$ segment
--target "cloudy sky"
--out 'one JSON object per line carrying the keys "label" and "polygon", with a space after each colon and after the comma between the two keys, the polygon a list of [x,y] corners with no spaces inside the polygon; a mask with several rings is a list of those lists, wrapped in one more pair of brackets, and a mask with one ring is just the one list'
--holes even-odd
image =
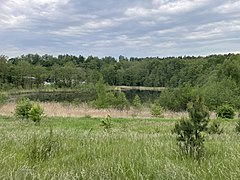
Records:
{"label": "cloudy sky", "polygon": [[234,52],[240,52],[240,0],[0,0],[0,53],[12,57],[30,53],[47,54],[55,55],[62,54],[105,56],[112,56],[116,57],[123,55],[128,57],[165,56],[192,55],[204,55]]}

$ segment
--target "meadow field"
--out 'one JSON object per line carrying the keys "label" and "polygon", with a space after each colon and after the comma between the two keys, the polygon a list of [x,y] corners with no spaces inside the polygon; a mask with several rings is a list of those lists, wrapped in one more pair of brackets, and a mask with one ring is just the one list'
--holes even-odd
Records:
{"label": "meadow field", "polygon": [[76,117],[45,117],[37,127],[32,121],[19,120],[12,116],[0,116],[0,179],[132,179],[202,179],[240,179],[240,160],[239,156],[240,148],[240,136],[235,131],[236,120],[222,120],[221,125],[224,129],[223,133],[219,135],[206,135],[205,148],[205,153],[203,158],[199,162],[193,159],[184,155],[179,152],[175,137],[171,132],[177,119],[145,118],[141,119],[135,118],[110,118],[110,123],[104,125],[102,121],[106,122],[106,118]]}

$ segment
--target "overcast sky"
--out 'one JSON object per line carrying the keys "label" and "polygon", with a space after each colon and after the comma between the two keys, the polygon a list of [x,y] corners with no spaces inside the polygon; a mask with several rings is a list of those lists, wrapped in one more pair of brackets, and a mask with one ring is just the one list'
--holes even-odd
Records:
{"label": "overcast sky", "polygon": [[156,56],[163,57],[167,56],[192,55],[204,55],[235,52],[240,52],[240,0],[0,0],[0,53],[12,57],[30,53],[47,54],[56,55],[61,54],[105,56],[111,56],[118,57],[120,54],[128,57],[137,57]]}

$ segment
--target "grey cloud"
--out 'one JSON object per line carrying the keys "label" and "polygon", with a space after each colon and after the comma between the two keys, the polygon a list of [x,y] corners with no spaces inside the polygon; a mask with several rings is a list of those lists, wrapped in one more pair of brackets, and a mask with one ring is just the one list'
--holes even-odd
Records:
{"label": "grey cloud", "polygon": [[0,45],[1,52],[9,56],[13,56],[20,55],[24,53],[60,54],[65,53],[73,54],[94,55],[104,56],[111,55],[116,57],[121,54],[127,56],[161,56],[184,55],[198,55],[223,52],[238,51],[240,24],[239,1],[209,0],[154,0],[150,1],[140,0],[123,0],[119,1],[109,0],[96,1],[92,0],[11,0],[7,1],[3,1],[0,6],[0,36],[1,40]]}

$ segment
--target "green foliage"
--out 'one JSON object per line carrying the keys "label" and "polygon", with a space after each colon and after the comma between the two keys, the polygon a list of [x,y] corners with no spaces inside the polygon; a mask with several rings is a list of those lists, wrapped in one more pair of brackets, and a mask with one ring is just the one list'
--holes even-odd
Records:
{"label": "green foliage", "polygon": [[43,116],[43,112],[44,112],[42,107],[41,107],[39,103],[34,103],[29,111],[29,115],[28,115],[31,120],[36,123],[40,123],[40,119],[41,120]]}
{"label": "green foliage", "polygon": [[107,95],[107,105],[120,110],[128,109],[129,107],[129,101],[128,101],[124,92],[118,92],[114,94],[113,92],[108,92]]}
{"label": "green foliage", "polygon": [[132,117],[134,118],[140,113],[142,106],[140,97],[136,94],[133,100],[133,110]]}
{"label": "green foliage", "polygon": [[128,101],[124,92],[120,92],[120,94],[119,92],[116,98],[116,103],[115,107],[120,110],[127,109],[129,108],[129,101]]}
{"label": "green foliage", "polygon": [[172,132],[177,135],[176,136],[177,143],[181,151],[185,154],[189,155],[194,158],[199,159],[203,156],[204,150],[204,143],[205,139],[203,133],[203,132],[207,130],[207,126],[209,121],[209,114],[208,110],[204,104],[202,98],[198,96],[197,96],[194,101],[189,103],[188,105],[189,119],[183,119],[177,122]]}
{"label": "green foliage", "polygon": [[44,136],[40,138],[37,137],[35,133],[28,149],[27,154],[29,159],[34,162],[43,161],[45,161],[56,156],[59,152],[60,150],[61,144],[60,140],[56,137],[54,137],[52,127],[50,127],[50,131],[48,136]]}
{"label": "green foliage", "polygon": [[204,137],[198,133],[196,133],[196,129],[192,121],[187,119],[182,119],[176,123],[173,132],[178,136],[176,137],[177,143],[182,153],[198,159],[203,155],[203,151],[204,145],[203,146],[204,138]]}
{"label": "green foliage", "polygon": [[240,120],[238,120],[238,122],[236,124],[235,129],[237,133],[240,133]]}
{"label": "green foliage", "polygon": [[[84,84],[102,82],[103,85],[105,82],[112,85],[147,86],[173,88],[162,92],[160,98],[161,105],[166,109],[177,111],[187,110],[187,103],[194,97],[195,91],[201,91],[205,99],[205,103],[211,110],[215,110],[220,105],[226,103],[233,105],[233,108],[240,109],[240,54],[212,55],[205,57],[195,57],[191,56],[177,57],[166,57],[162,58],[156,57],[137,58],[133,57],[129,58],[121,57],[119,61],[112,57],[102,57],[102,58],[91,56],[88,57],[68,55],[60,55],[56,58],[51,55],[28,54],[8,59],[6,56],[0,56],[0,89],[23,89],[46,88],[44,81],[50,82],[56,88],[84,88]],[[91,101],[95,99],[97,108],[104,108],[108,107],[106,93],[106,88],[99,83],[96,87],[90,89],[79,95],[79,102]]]}
{"label": "green foliage", "polygon": [[224,104],[226,105],[219,106],[217,109],[217,117],[220,118],[233,119],[235,115],[235,111],[233,107],[228,104]]}
{"label": "green foliage", "polygon": [[140,110],[142,106],[142,103],[140,97],[136,94],[133,100],[133,104],[134,108],[135,108]]}
{"label": "green foliage", "polygon": [[17,101],[17,103],[15,113],[18,118],[25,119],[29,119],[36,123],[40,123],[41,118],[42,120],[43,114],[43,110],[39,103],[36,103],[32,102],[27,98],[21,98],[21,99]]}
{"label": "green foliage", "polygon": [[161,103],[156,102],[155,103],[151,105],[151,110],[150,108],[151,112],[151,115],[155,117],[163,117],[163,114],[164,110],[160,104]]}
{"label": "green foliage", "polygon": [[224,77],[220,79],[216,78],[212,80],[203,87],[202,86],[201,90],[205,99],[206,104],[210,109],[211,110],[216,110],[216,106],[217,107],[223,104],[230,104],[234,106],[232,107],[239,108],[240,106],[240,94],[239,87],[236,82],[235,82],[229,78],[226,78]]}
{"label": "green foliage", "polygon": [[101,119],[100,122],[101,122],[100,127],[101,125],[104,129],[104,131],[109,131],[112,127],[111,116],[110,115],[106,115],[108,116],[104,119]]}
{"label": "green foliage", "polygon": [[29,119],[29,113],[32,107],[33,107],[33,103],[27,98],[21,98],[21,99],[17,101],[16,110],[15,109],[15,114],[18,118],[25,119]]}
{"label": "green foliage", "polygon": [[117,104],[117,99],[114,92],[111,91],[107,93],[107,104],[112,107],[114,108]]}
{"label": "green foliage", "polygon": [[189,116],[193,123],[199,127],[201,129],[199,130],[204,130],[206,127],[209,121],[209,111],[207,107],[204,104],[203,98],[199,96],[195,96],[197,97],[191,102],[189,102],[187,106],[188,106],[187,111],[188,109]]}
{"label": "green foliage", "polygon": [[222,134],[223,132],[223,128],[220,127],[220,122],[219,122],[215,120],[214,120],[210,123],[209,124],[209,128],[208,126],[207,132],[210,134]]}
{"label": "green foliage", "polygon": [[239,63],[240,59],[239,57],[235,57],[234,56],[227,58],[224,62],[222,66],[223,67],[219,73],[219,74],[223,74],[227,77],[231,79],[237,83],[238,85],[240,82],[240,65]]}
{"label": "green foliage", "polygon": [[7,98],[6,95],[5,95],[1,93],[0,94],[0,106],[5,103]]}
{"label": "green foliage", "polygon": [[167,109],[175,111],[182,111],[187,109],[187,105],[194,97],[196,93],[196,89],[192,87],[189,85],[185,85],[179,88],[171,89],[164,90],[161,94],[159,100],[164,108]]}
{"label": "green foliage", "polygon": [[97,98],[95,102],[95,106],[98,108],[107,108],[108,106],[107,101],[107,97],[106,84],[105,86],[104,82],[102,77],[97,83],[96,85],[97,97]]}

